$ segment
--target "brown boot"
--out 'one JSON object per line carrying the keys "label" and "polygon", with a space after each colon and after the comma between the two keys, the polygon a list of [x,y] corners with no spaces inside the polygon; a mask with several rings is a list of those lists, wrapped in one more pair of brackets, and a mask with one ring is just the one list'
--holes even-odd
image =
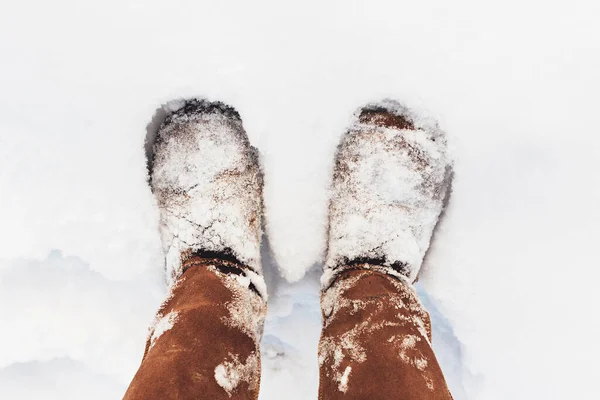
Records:
{"label": "brown boot", "polygon": [[342,140],[337,152],[329,213],[329,238],[321,301],[324,323],[319,349],[320,373],[319,399],[438,399],[443,400],[452,399],[431,346],[430,316],[420,302],[412,285],[418,274],[425,253],[449,192],[452,164],[447,151],[446,137],[434,121],[423,118],[396,102],[386,101],[366,106],[358,112],[354,123]]}
{"label": "brown boot", "polygon": [[168,116],[158,132],[151,175],[151,185],[160,209],[160,232],[166,256],[167,279],[171,287],[170,294],[159,310],[149,335],[142,363],[125,395],[125,399],[257,399],[260,381],[260,342],[266,310],[266,289],[261,269],[260,248],[263,202],[262,198],[263,182],[256,150],[250,145],[238,113],[232,108],[220,103],[213,103],[202,100],[188,100]]}

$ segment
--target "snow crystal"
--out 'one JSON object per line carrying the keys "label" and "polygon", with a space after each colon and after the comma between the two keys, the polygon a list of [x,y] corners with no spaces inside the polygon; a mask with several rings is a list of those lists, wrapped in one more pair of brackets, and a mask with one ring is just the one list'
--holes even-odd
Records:
{"label": "snow crystal", "polygon": [[330,321],[335,320],[335,316],[338,311],[352,305],[352,300],[346,298],[342,296],[343,292],[349,288],[353,287],[356,282],[362,278],[358,275],[356,275],[345,279],[342,284],[336,284],[328,288],[323,294],[321,300],[321,306],[327,318],[323,321],[326,327]]}
{"label": "snow crystal", "polygon": [[240,362],[239,357],[236,355],[230,353],[229,356],[230,360],[226,360],[215,368],[215,372],[214,377],[217,382],[227,393],[231,398],[233,393],[233,392],[241,382],[249,382],[250,388],[254,388],[258,385],[260,365],[258,356],[253,351],[247,358],[245,363]]}
{"label": "snow crystal", "polygon": [[418,358],[414,360],[414,362],[415,366],[421,371],[422,371],[428,366],[428,362],[426,359],[422,358]]}
{"label": "snow crystal", "polygon": [[409,363],[415,365],[418,369],[422,371],[426,367],[428,363],[424,358],[412,358],[408,355],[414,353],[416,344],[422,340],[419,336],[409,334],[409,335],[404,336],[400,342],[399,349],[399,356],[405,363]]}
{"label": "snow crystal", "polygon": [[159,339],[161,335],[172,328],[177,320],[178,316],[178,312],[174,311],[170,311],[166,316],[158,317],[156,322],[152,328],[152,332],[150,340],[150,348],[152,348],[157,340]]}
{"label": "snow crystal", "polygon": [[347,391],[348,387],[348,382],[351,371],[352,371],[352,367],[348,366],[345,370],[341,378],[338,386],[338,390],[344,393]]}
{"label": "snow crystal", "polygon": [[217,382],[220,386],[224,388],[231,398],[231,393],[237,386],[239,382],[240,376],[237,370],[230,368],[229,364],[222,364],[218,365],[215,369],[215,378]]}
{"label": "snow crystal", "polygon": [[403,338],[401,345],[402,349],[410,349],[414,348],[417,342],[420,338],[414,335],[408,335]]}
{"label": "snow crystal", "polygon": [[434,386],[433,381],[430,377],[425,376],[426,384],[429,390],[433,391],[434,390]]}
{"label": "snow crystal", "polygon": [[250,278],[239,275],[222,273],[213,265],[206,267],[221,278],[225,285],[232,293],[232,299],[227,305],[228,316],[222,317],[222,321],[229,326],[237,328],[252,338],[258,343],[262,336],[264,321],[266,314],[266,301],[260,296],[249,288],[252,281]]}

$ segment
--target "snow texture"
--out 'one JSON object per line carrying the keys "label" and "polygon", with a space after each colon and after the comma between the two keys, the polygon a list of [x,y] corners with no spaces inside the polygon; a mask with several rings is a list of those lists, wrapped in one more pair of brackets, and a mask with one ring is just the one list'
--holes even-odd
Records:
{"label": "snow texture", "polygon": [[[366,349],[363,345],[363,341],[377,331],[390,326],[405,327],[417,327],[421,336],[392,336],[388,340],[398,351],[400,360],[418,368],[429,385],[432,380],[425,368],[428,363],[422,356],[421,352],[413,349],[417,340],[426,340],[429,344],[429,332],[431,328],[426,322],[428,316],[413,286],[406,282],[406,278],[395,280],[390,281],[398,290],[386,298],[386,302],[394,306],[397,310],[406,308],[411,310],[410,316],[406,316],[399,313],[396,319],[373,322],[378,318],[367,312],[362,313],[365,317],[360,324],[348,328],[343,334],[331,336],[323,335],[319,347],[319,365],[327,364],[331,368],[325,370],[326,379],[332,379],[337,385],[340,392],[347,392],[350,371],[348,367],[365,362],[369,357],[377,357],[377,354],[368,354]],[[375,297],[364,300],[353,300],[346,298],[343,294],[354,287],[361,277],[357,275],[352,277],[336,281],[322,294],[321,301],[324,317],[324,323],[326,327],[335,321],[339,312],[343,310],[343,314],[349,313],[359,313],[367,307],[371,309],[376,309],[382,305],[379,299]]]}
{"label": "snow texture", "polygon": [[257,280],[256,286],[262,288],[265,295],[261,274],[260,246],[263,205],[262,196],[263,180],[256,149],[250,145],[238,113],[232,108],[220,103],[193,99],[182,103],[167,115],[158,132],[154,146],[150,184],[158,202],[160,213],[160,231],[166,258],[167,276],[172,284],[182,272],[182,263],[194,253],[203,252],[231,255],[253,272],[252,277]]}
{"label": "snow texture", "polygon": [[227,360],[220,364],[215,369],[215,379],[220,386],[228,393],[229,397],[232,397],[234,391],[241,382],[247,382],[251,389],[259,385],[259,380],[256,371],[259,370],[259,358],[254,352],[248,356],[244,363],[240,362],[237,355],[230,354],[230,360]]}
{"label": "snow texture", "polygon": [[413,112],[398,102],[388,101],[368,105],[356,113],[355,120],[342,140],[337,152],[329,211],[329,233],[328,250],[323,281],[326,288],[336,269],[342,268],[349,263],[364,262],[380,262],[394,274],[406,277],[411,283],[416,279],[449,191],[452,168],[452,163],[447,152],[447,138],[434,121]]}
{"label": "snow texture", "polygon": [[161,335],[172,328],[177,320],[178,316],[177,312],[173,311],[164,316],[161,316],[159,319],[157,315],[156,323],[151,327],[150,348],[153,347],[157,339],[159,339]]}
{"label": "snow texture", "polygon": [[232,292],[232,299],[227,305],[228,316],[223,318],[224,323],[241,331],[253,339],[258,344],[262,338],[264,321],[266,312],[266,304],[264,296],[260,296],[250,289],[251,278],[245,276],[225,273],[221,272],[212,264],[207,267],[214,273],[221,278],[225,285]]}
{"label": "snow texture", "polygon": [[338,386],[339,391],[344,393],[348,390],[349,377],[352,369],[349,365],[344,371],[344,372],[340,380],[339,387]]}
{"label": "snow texture", "polygon": [[391,97],[419,112],[425,109],[448,134],[455,165],[452,197],[437,229],[419,276],[418,290],[432,317],[433,345],[456,400],[599,399],[600,330],[597,255],[600,194],[598,167],[600,148],[598,101],[600,90],[600,2],[594,0],[418,1],[364,0],[283,2],[271,0],[194,1],[106,0],[101,2],[27,0],[4,2],[0,18],[0,302],[3,324],[0,334],[0,399],[116,399],[122,397],[141,360],[149,327],[166,292],[157,202],[148,185],[144,143],[148,128],[155,133],[165,114],[162,105],[174,99],[200,97],[222,101],[238,109],[251,143],[259,149],[264,173],[265,230],[271,247],[262,257],[270,297],[262,348],[261,399],[316,399],[318,376],[316,349],[320,330],[319,281],[326,246],[327,210],[335,150],[357,106]]}

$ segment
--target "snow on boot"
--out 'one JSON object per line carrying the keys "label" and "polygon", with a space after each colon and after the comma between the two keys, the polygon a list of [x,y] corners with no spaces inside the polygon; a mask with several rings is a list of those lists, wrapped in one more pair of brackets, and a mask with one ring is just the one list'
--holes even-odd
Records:
{"label": "snow on boot", "polygon": [[449,194],[452,171],[452,162],[448,153],[446,136],[439,128],[436,122],[417,114],[395,101],[386,100],[380,103],[369,104],[355,114],[355,119],[339,145],[336,156],[329,209],[329,228],[328,251],[322,283],[327,288],[339,271],[351,268],[379,269],[386,273],[406,279],[411,283],[415,282],[434,230]]}
{"label": "snow on boot", "polygon": [[159,130],[154,144],[151,171],[151,188],[157,199],[160,211],[160,233],[166,257],[167,280],[171,286],[182,273],[186,260],[196,256],[223,259],[243,266],[244,274],[259,293],[266,299],[266,291],[261,269],[260,248],[263,207],[263,177],[260,169],[257,150],[251,146],[237,111],[222,103],[194,99],[185,101],[168,115]]}

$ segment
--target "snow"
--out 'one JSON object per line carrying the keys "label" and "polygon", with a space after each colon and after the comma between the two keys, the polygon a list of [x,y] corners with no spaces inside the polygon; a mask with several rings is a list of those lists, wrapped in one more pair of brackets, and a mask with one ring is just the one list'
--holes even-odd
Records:
{"label": "snow", "polygon": [[251,389],[256,387],[258,383],[255,371],[257,371],[259,366],[259,359],[255,353],[251,353],[246,359],[245,363],[241,363],[237,355],[230,354],[231,361],[225,361],[217,366],[215,369],[215,379],[220,386],[228,393],[229,397],[232,397],[232,393],[242,381],[248,382]]}
{"label": "snow", "polygon": [[[372,296],[359,300],[349,299],[344,294],[351,291],[361,279],[365,279],[365,274],[337,279],[323,295],[322,301],[325,319],[325,328],[329,328],[337,320],[339,313],[345,315],[355,313],[361,310],[377,310],[373,313],[362,311],[364,319],[354,326],[349,326],[347,322],[338,321],[335,330],[342,325],[343,333],[338,332],[334,334],[324,332],[319,343],[319,364],[326,367],[323,371],[325,379],[331,379],[337,384],[340,391],[347,392],[348,368],[360,364],[379,355],[368,350],[373,347],[366,344],[368,339],[373,337],[374,332],[391,327],[399,327],[406,331],[414,327],[418,329],[420,336],[410,335],[405,336],[393,335],[385,340],[392,345],[395,352],[403,362],[419,369],[422,373],[422,377],[428,382],[432,379],[424,370],[428,363],[426,359],[422,359],[422,352],[415,348],[417,340],[425,340],[429,344],[430,324],[425,311],[416,291],[406,282],[406,278],[389,280],[389,283],[396,287],[396,293],[386,295],[385,303],[393,307],[397,310],[407,309],[413,312],[408,315],[400,311],[394,318],[380,320],[382,303],[378,296]],[[342,363],[347,366],[342,369]]]}
{"label": "snow", "polygon": [[209,265],[207,268],[221,278],[224,284],[232,293],[232,299],[227,305],[228,316],[222,318],[223,323],[232,327],[236,328],[255,340],[257,344],[261,338],[266,312],[266,308],[265,299],[253,291],[249,288],[251,279],[237,275],[220,272],[215,265]]}
{"label": "snow", "polygon": [[352,368],[348,366],[344,371],[340,381],[339,388],[338,386],[340,392],[346,393],[346,392],[348,388],[348,384],[349,378]]}
{"label": "snow", "polygon": [[112,0],[96,2],[26,0],[4,4],[0,19],[0,296],[3,325],[0,336],[0,394],[2,398],[117,398],[122,396],[141,359],[148,327],[165,294],[164,259],[158,233],[158,210],[146,181],[144,136],[156,110],[171,99],[200,96],[229,103],[239,111],[251,142],[259,149],[265,173],[266,232],[275,261],[263,261],[270,295],[263,344],[261,398],[315,399],[318,381],[316,348],[319,334],[318,281],[324,253],[327,201],[335,148],[356,107],[384,98],[396,98],[417,109],[426,109],[452,138],[455,169],[454,194],[426,257],[418,288],[433,316],[433,343],[455,399],[599,399],[597,361],[600,357],[596,249],[600,219],[597,164],[600,154],[598,99],[600,88],[600,5],[595,0],[478,2],[474,0],[403,2],[376,0],[277,2],[273,0],[211,2]]}
{"label": "snow", "polygon": [[[404,107],[399,103],[388,100],[365,106],[364,111],[358,110],[336,153],[333,183],[330,191],[328,247],[324,278],[324,287],[328,287],[336,269],[358,260],[382,260],[390,273],[406,277],[411,283],[416,280],[433,231],[441,213],[451,184],[452,162],[447,152],[447,138],[432,119]],[[398,127],[381,126],[377,121],[377,114],[369,115],[376,110],[385,110],[410,126]]]}
{"label": "snow", "polygon": [[[158,203],[160,212],[160,232],[166,259],[166,276],[172,284],[182,272],[182,254],[190,254],[200,250],[212,252],[230,252],[253,271],[261,273],[260,251],[263,178],[259,168],[257,151],[249,145],[238,113],[222,104],[191,99],[175,110],[167,114],[157,134],[153,146],[151,169],[151,186]],[[255,285],[258,289],[265,286],[260,277]],[[167,104],[166,108],[174,109],[173,105]]]}
{"label": "snow", "polygon": [[150,349],[154,345],[157,339],[164,333],[171,329],[174,325],[177,320],[178,313],[173,311],[164,316],[159,317],[151,330],[152,333],[150,339]]}

